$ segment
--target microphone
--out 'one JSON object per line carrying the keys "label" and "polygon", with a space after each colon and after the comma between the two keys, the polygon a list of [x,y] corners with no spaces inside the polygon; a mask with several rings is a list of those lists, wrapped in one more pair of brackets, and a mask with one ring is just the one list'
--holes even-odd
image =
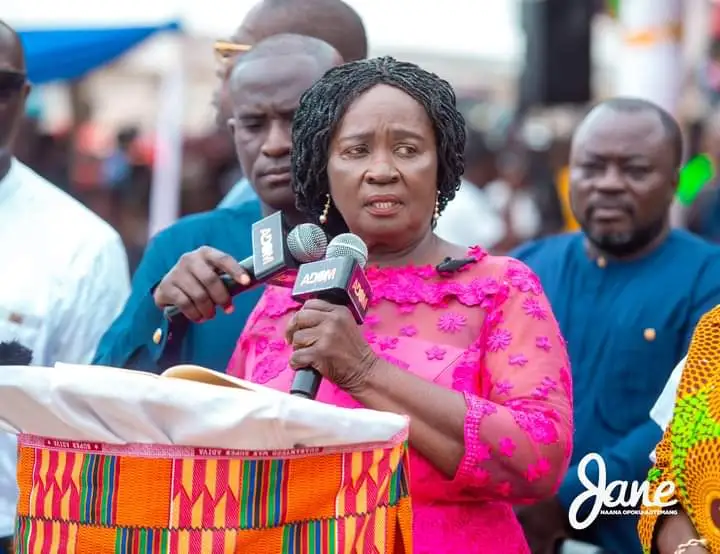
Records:
{"label": "microphone", "polygon": [[[363,323],[372,295],[372,290],[363,270],[367,262],[368,252],[366,245],[359,237],[350,233],[344,233],[335,237],[327,246],[327,257],[323,260],[305,264],[300,266],[292,293],[292,298],[298,302],[304,302],[312,298],[317,298],[333,304],[347,306],[358,325]],[[291,394],[315,400],[321,381],[321,375],[313,368],[302,368],[297,370],[290,390]]]}
{"label": "microphone", "polygon": [[23,366],[30,365],[32,362],[33,355],[32,351],[17,341],[13,340],[8,342],[0,342],[0,366],[20,365]]}
{"label": "microphone", "polygon": [[[292,287],[298,265],[321,260],[325,255],[328,244],[325,232],[318,225],[307,223],[298,225],[288,233],[281,213],[277,212],[254,223],[251,228],[253,255],[238,262],[250,277],[250,282],[247,286],[239,283],[223,272],[219,277],[228,290],[231,297],[262,284],[270,284],[278,286]],[[185,317],[177,306],[169,306],[164,309],[164,316],[171,322],[175,319]]]}

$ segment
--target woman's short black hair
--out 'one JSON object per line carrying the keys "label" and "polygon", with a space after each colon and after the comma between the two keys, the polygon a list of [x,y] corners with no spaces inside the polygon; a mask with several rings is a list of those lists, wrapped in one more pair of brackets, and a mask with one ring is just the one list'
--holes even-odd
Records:
{"label": "woman's short black hair", "polygon": [[[302,95],[292,125],[292,152],[293,186],[296,196],[298,209],[316,223],[324,209],[329,189],[327,170],[330,143],[342,118],[350,105],[365,92],[377,85],[383,84],[395,87],[409,95],[424,107],[433,125],[437,146],[438,170],[437,180],[439,207],[441,211],[456,194],[464,169],[464,152],[466,136],[465,121],[456,107],[456,96],[450,84],[436,75],[410,63],[397,61],[390,56],[346,63],[330,70]],[[326,229],[332,236],[347,231],[347,226],[333,205],[329,211]]]}

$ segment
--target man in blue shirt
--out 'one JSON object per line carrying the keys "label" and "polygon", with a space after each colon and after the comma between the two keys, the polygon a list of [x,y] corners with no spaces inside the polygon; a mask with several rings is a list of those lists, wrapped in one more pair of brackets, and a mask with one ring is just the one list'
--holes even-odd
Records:
{"label": "man in blue shirt", "polygon": [[[184,218],[160,233],[152,240],[134,277],[131,297],[120,316],[102,339],[93,363],[157,371],[181,362],[197,364],[220,371],[224,371],[247,318],[259,297],[261,290],[243,293],[233,305],[218,277],[216,270],[228,271],[235,277],[240,270],[234,259],[242,259],[252,254],[250,227],[262,215],[282,211],[291,227],[304,221],[295,208],[295,199],[290,184],[290,132],[292,116],[302,93],[329,69],[342,61],[334,48],[318,39],[296,35],[277,35],[258,44],[251,52],[239,58],[231,74],[229,87],[233,114],[232,127],[236,151],[244,173],[249,176],[263,207],[252,202],[230,209],[221,209]],[[190,321],[169,329],[161,308],[171,304],[180,305]],[[195,280],[177,279],[176,269],[182,270],[188,267],[195,268]],[[215,317],[217,305],[223,306],[225,313]]]}
{"label": "man in blue shirt", "polygon": [[[522,246],[511,254],[528,264],[540,277],[568,345],[573,377],[575,426],[574,451],[570,468],[556,498],[517,512],[535,552],[540,551],[559,534],[603,547],[606,551],[622,554],[642,553],[636,530],[638,515],[600,515],[586,530],[569,529],[567,516],[574,500],[587,489],[579,480],[578,464],[589,453],[599,453],[606,467],[605,485],[618,481],[643,483],[650,467],[649,454],[661,437],[661,431],[648,415],[676,364],[683,358],[699,317],[720,302],[720,248],[684,231],[669,228],[669,211],[675,193],[683,149],[681,131],[672,117],[660,108],[644,100],[616,98],[599,104],[585,119],[574,134],[570,160],[570,204],[583,232],[547,238]],[[580,523],[587,518],[593,501],[586,501],[575,517]],[[586,471],[591,482],[598,484],[598,464],[590,463]],[[614,499],[621,490],[617,486],[611,491]],[[633,509],[625,504],[613,509]]]}
{"label": "man in blue shirt", "polygon": [[226,208],[240,205],[249,202],[256,201],[257,197],[248,179],[243,177],[229,190],[227,194],[218,205],[218,208]]}

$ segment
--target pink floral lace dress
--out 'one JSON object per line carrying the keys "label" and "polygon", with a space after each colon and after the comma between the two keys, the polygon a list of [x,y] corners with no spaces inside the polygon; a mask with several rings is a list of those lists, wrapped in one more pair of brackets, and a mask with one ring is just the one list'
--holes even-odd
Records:
{"label": "pink floral lace dress", "polygon": [[[363,327],[367,341],[378,355],[396,366],[443,387],[463,392],[468,407],[465,423],[465,454],[454,478],[449,479],[433,467],[428,460],[411,448],[411,484],[414,520],[414,551],[419,554],[478,552],[493,554],[522,554],[530,552],[511,506],[552,496],[566,472],[571,452],[572,422],[571,376],[564,341],[537,277],[521,262],[508,258],[490,256],[475,247],[468,252],[476,262],[447,277],[439,276],[433,267],[368,268],[366,272],[373,289],[373,300]],[[291,315],[299,308],[286,289],[268,287],[248,321],[229,366],[228,373],[287,392],[295,373],[286,365],[292,352],[283,335]],[[328,381],[322,383],[317,400],[344,407],[360,407],[355,400]]]}

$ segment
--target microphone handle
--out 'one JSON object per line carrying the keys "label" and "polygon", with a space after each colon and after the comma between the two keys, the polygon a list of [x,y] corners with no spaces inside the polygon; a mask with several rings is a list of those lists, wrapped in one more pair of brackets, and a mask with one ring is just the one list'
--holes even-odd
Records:
{"label": "microphone handle", "polygon": [[[250,285],[242,285],[238,283],[227,273],[223,273],[218,276],[227,289],[231,297],[233,297],[240,293],[253,287],[257,284],[255,277],[253,262],[253,257],[251,256],[237,263],[248,273],[251,280]],[[170,323],[186,317],[177,306],[168,306],[163,309],[164,316]]]}
{"label": "microphone handle", "polygon": [[[290,388],[290,394],[313,400],[315,399],[322,381],[322,376],[318,371],[311,367],[303,368],[297,370]],[[349,300],[346,295],[340,296],[331,292],[326,292],[318,294],[317,298],[333,304],[347,306]]]}
{"label": "microphone handle", "polygon": [[321,374],[313,368],[309,367],[299,369],[296,371],[290,390],[290,395],[300,396],[312,400],[316,398],[322,379]]}

